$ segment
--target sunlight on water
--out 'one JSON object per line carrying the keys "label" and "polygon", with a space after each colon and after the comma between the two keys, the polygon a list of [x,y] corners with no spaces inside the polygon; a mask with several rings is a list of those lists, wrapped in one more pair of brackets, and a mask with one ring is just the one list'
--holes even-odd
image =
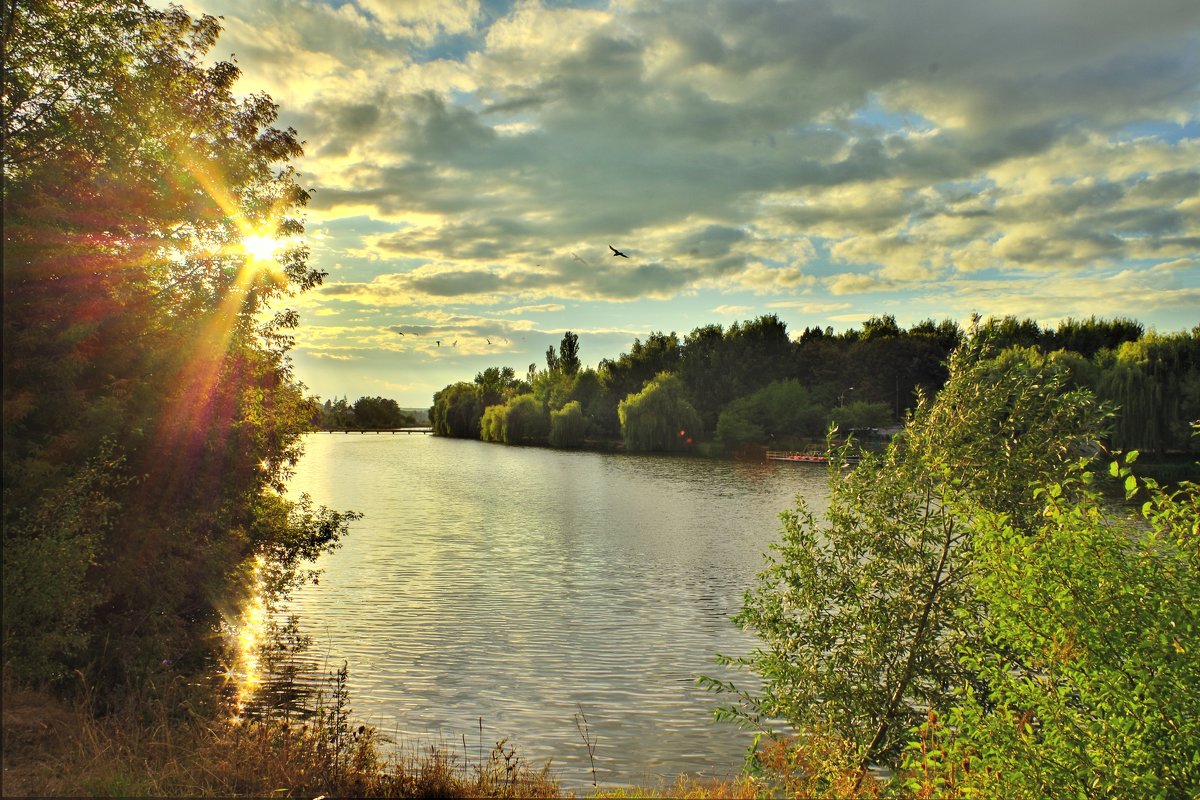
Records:
{"label": "sunlight on water", "polygon": [[265,557],[261,555],[256,556],[252,571],[250,598],[233,623],[226,621],[227,635],[231,642],[232,662],[226,670],[225,677],[234,686],[235,712],[232,722],[239,722],[247,706],[261,685],[263,679],[260,661],[263,639],[270,617],[264,594],[264,579]]}

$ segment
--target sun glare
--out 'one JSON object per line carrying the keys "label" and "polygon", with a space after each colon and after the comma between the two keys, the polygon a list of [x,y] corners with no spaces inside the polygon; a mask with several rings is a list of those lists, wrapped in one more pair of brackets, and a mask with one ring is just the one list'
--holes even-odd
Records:
{"label": "sun glare", "polygon": [[254,261],[269,261],[273,260],[276,252],[281,248],[282,244],[277,238],[267,235],[254,234],[243,237],[242,246],[246,254]]}

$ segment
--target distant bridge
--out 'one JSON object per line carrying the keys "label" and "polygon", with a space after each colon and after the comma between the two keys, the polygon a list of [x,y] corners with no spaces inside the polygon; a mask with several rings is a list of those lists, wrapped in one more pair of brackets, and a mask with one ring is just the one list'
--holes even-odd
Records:
{"label": "distant bridge", "polygon": [[379,434],[383,433],[394,434],[433,434],[433,427],[404,427],[402,428],[360,429],[351,429],[347,428],[339,429],[329,429],[322,432],[337,433]]}

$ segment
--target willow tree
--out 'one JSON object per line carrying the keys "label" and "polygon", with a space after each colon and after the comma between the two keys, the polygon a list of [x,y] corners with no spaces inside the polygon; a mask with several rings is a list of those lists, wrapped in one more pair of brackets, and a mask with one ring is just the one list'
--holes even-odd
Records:
{"label": "willow tree", "polygon": [[1200,416],[1200,325],[1191,331],[1165,335],[1152,332],[1138,340],[1125,342],[1113,351],[1100,353],[1096,359],[1100,369],[1097,390],[1101,396],[1119,406],[1118,422],[1114,434],[1114,444],[1120,448],[1159,452],[1170,449],[1195,450],[1197,442],[1190,427]]}
{"label": "willow tree", "polygon": [[288,354],[298,316],[284,305],[290,296],[319,284],[324,274],[308,267],[299,213],[308,198],[289,162],[303,151],[294,130],[274,127],[278,107],[264,94],[235,98],[236,65],[205,60],[221,29],[213,17],[192,18],[178,7],[158,11],[137,0],[71,2],[6,2],[3,13],[4,239],[3,389],[4,645],[7,663],[25,680],[49,680],[80,667],[94,680],[118,682],[169,666],[198,669],[212,653],[222,609],[234,606],[256,556],[286,569],[336,543],[347,521],[343,515],[284,500],[282,491],[316,407],[296,380]]}
{"label": "willow tree", "polygon": [[629,452],[674,451],[686,449],[698,434],[699,416],[687,398],[682,381],[676,374],[660,373],[639,392],[628,396],[618,404],[618,414],[626,447]]}
{"label": "willow tree", "polygon": [[571,401],[561,408],[550,412],[549,444],[554,447],[563,448],[571,448],[580,446],[584,440],[586,432],[586,421],[579,401]]}

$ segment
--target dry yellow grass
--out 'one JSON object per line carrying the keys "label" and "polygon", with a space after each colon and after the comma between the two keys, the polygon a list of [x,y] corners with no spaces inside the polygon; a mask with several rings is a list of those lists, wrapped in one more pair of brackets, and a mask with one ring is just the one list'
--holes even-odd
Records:
{"label": "dry yellow grass", "polygon": [[558,797],[563,795],[547,767],[534,768],[501,741],[482,763],[471,763],[440,749],[384,758],[376,731],[364,726],[349,730],[338,743],[319,722],[297,726],[275,722],[214,722],[184,708],[169,708],[159,701],[96,717],[82,703],[72,706],[43,692],[5,687],[3,701],[3,796],[180,797],[315,797],[319,796],[388,797]]}

